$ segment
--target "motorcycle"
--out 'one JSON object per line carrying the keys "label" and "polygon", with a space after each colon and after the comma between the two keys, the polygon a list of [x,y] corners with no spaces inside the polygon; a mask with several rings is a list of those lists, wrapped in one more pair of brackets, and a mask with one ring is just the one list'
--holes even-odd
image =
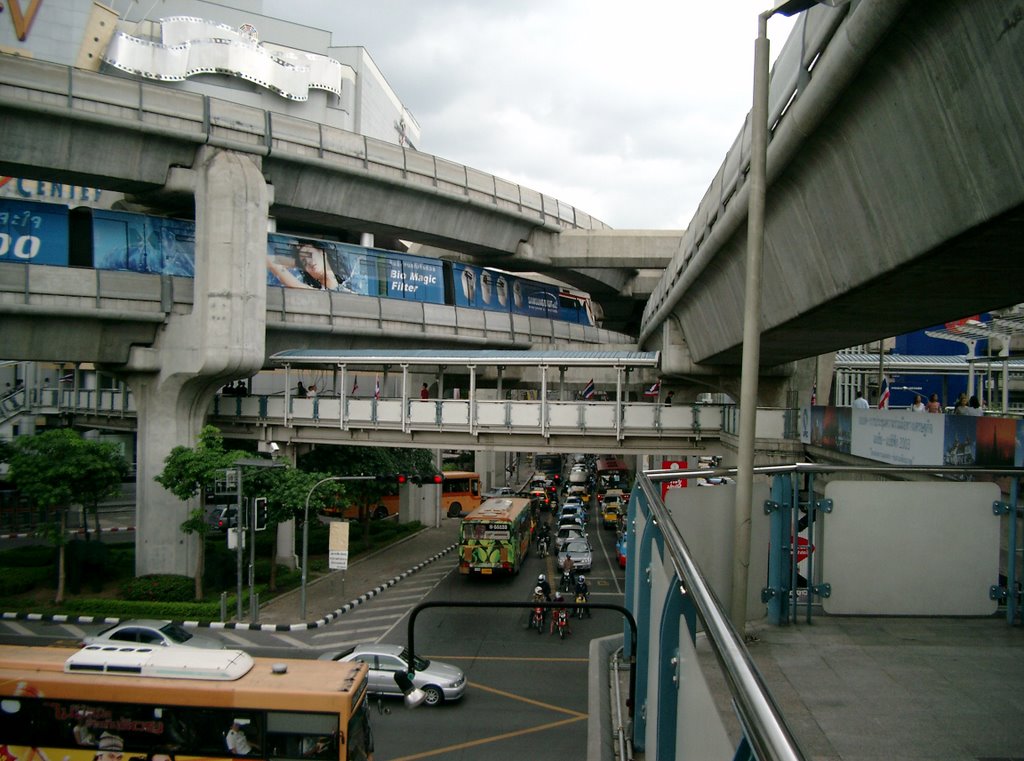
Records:
{"label": "motorcycle", "polygon": [[544,628],[545,618],[545,611],[543,607],[538,606],[533,609],[531,613],[530,624],[530,628],[537,628],[538,634],[542,634]]}
{"label": "motorcycle", "polygon": [[590,617],[590,613],[589,609],[585,608],[584,605],[588,600],[587,596],[581,592],[577,592],[575,599],[577,606],[575,610],[577,618],[581,619],[585,616]]}
{"label": "motorcycle", "polygon": [[543,558],[547,557],[548,553],[549,542],[547,537],[543,536],[538,540],[538,557]]}
{"label": "motorcycle", "polygon": [[565,608],[561,608],[557,612],[553,623],[554,627],[557,631],[560,638],[564,639],[567,634],[571,634],[571,631],[568,626],[568,612]]}
{"label": "motorcycle", "polygon": [[559,588],[563,592],[568,592],[570,589],[573,582],[573,572],[563,570]]}

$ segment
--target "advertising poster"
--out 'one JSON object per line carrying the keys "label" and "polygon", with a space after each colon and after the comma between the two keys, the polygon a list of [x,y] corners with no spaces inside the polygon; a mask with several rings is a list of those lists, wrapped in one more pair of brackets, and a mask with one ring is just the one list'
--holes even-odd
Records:
{"label": "advertising poster", "polygon": [[129,271],[147,274],[162,274],[186,277],[195,277],[195,225],[190,221],[156,217],[132,213],[96,209],[92,215],[93,262],[96,269]]}
{"label": "advertising poster", "polygon": [[[687,485],[687,479],[680,478],[670,481],[663,481],[661,484],[661,497],[664,502],[669,491],[676,489],[685,488]],[[687,458],[678,458],[680,459],[666,460],[662,461],[662,469],[667,470],[683,470],[687,468]]]}
{"label": "advertising poster", "polygon": [[454,301],[457,306],[505,312],[509,311],[509,301],[512,293],[511,276],[490,270],[460,263],[452,263],[452,270],[454,285]]}
{"label": "advertising poster", "polygon": [[267,286],[333,291],[375,296],[382,295],[376,261],[364,248],[318,239],[304,239],[272,233],[268,235]]}
{"label": "advertising poster", "polygon": [[399,257],[389,256],[384,259],[387,271],[387,297],[430,303],[444,303],[443,263],[439,260],[408,255]]}
{"label": "advertising poster", "polygon": [[7,261],[64,266],[68,265],[68,207],[5,199],[0,207],[0,261]]}

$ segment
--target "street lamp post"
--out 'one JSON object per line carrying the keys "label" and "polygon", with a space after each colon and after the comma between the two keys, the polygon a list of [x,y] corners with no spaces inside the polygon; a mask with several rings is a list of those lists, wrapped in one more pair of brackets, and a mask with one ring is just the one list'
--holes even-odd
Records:
{"label": "street lamp post", "polygon": [[321,479],[310,488],[305,501],[302,540],[302,556],[300,606],[300,618],[304,620],[306,616],[307,605],[306,607],[307,597],[306,593],[308,573],[308,520],[310,499],[314,491],[322,484],[333,481],[375,480],[375,476],[334,476]]}
{"label": "street lamp post", "polygon": [[759,14],[754,53],[754,87],[751,114],[751,147],[744,314],[743,347],[742,355],[736,499],[734,517],[734,548],[730,620],[741,634],[745,628],[746,600],[749,572],[750,539],[760,344],[761,281],[764,243],[767,167],[769,78],[769,59],[770,45],[767,33],[767,20],[777,14],[789,16],[820,4],[834,7],[845,3],[849,0],[777,0],[772,8]]}

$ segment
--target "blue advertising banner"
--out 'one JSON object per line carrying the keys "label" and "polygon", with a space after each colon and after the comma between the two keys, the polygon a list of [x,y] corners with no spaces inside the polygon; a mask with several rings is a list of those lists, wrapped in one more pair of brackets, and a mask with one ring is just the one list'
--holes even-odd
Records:
{"label": "blue advertising banner", "polygon": [[0,203],[0,261],[7,261],[64,266],[68,265],[68,208],[63,206],[4,199]]}
{"label": "blue advertising banner", "polygon": [[92,215],[93,263],[97,269],[129,271],[148,274],[162,274],[186,277],[195,277],[195,236],[194,223],[190,221],[150,216],[134,213],[104,210],[94,210]]}
{"label": "blue advertising banner", "polygon": [[363,248],[332,241],[298,238],[273,233],[268,235],[268,269],[267,282],[269,286],[327,290],[364,295],[379,296],[380,288],[378,270],[375,258]]}
{"label": "blue advertising banner", "polygon": [[551,285],[515,278],[512,283],[512,311],[519,314],[550,319],[557,319],[559,314],[558,287]]}
{"label": "blue advertising banner", "polygon": [[431,303],[444,303],[443,265],[439,260],[405,255],[398,257],[391,255],[386,257],[387,279],[387,297]]}
{"label": "blue advertising banner", "polygon": [[511,281],[516,279],[509,275],[475,266],[458,263],[452,263],[452,270],[455,283],[454,293],[455,303],[458,306],[505,312],[509,311],[509,302],[512,290]]}

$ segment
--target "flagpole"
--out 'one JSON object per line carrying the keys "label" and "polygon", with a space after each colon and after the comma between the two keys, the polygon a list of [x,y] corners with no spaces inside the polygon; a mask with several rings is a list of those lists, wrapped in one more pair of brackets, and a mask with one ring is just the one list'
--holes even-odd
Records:
{"label": "flagpole", "polygon": [[879,358],[878,371],[878,375],[879,403],[881,400],[882,387],[884,380],[884,364],[883,341],[880,337],[878,344],[878,352]]}

